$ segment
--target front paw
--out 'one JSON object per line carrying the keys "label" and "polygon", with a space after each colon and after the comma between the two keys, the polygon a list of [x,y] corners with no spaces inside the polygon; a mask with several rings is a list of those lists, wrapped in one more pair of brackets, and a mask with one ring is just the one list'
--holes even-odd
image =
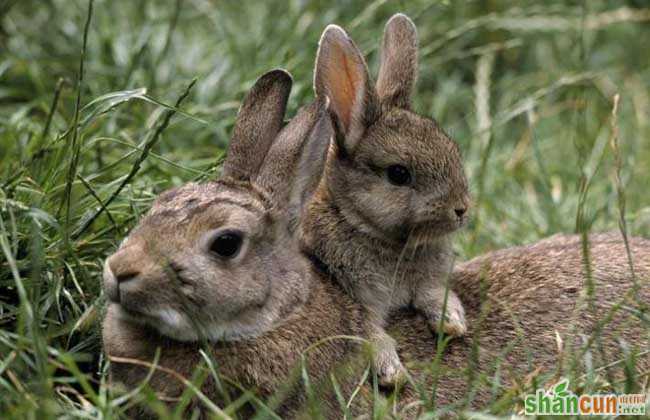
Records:
{"label": "front paw", "polygon": [[377,375],[380,387],[387,388],[396,388],[402,385],[406,380],[406,372],[394,348],[385,348],[376,351],[373,362],[374,368]]}
{"label": "front paw", "polygon": [[439,332],[442,327],[442,332],[451,336],[456,337],[464,336],[467,332],[467,322],[466,322],[464,309],[460,301],[448,300],[444,319],[440,323],[441,312],[429,320],[430,326],[434,331]]}

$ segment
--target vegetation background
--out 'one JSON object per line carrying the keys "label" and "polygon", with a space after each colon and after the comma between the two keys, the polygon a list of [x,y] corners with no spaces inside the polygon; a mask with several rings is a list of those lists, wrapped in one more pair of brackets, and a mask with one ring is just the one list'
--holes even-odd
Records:
{"label": "vegetation background", "polygon": [[[618,230],[622,211],[630,234],[650,237],[650,141],[650,3],[644,0],[522,1],[323,1],[95,0],[91,11],[89,0],[0,0],[0,418],[119,416],[128,401],[114,398],[105,385],[105,362],[100,356],[97,324],[102,302],[100,287],[102,263],[162,190],[192,180],[215,177],[241,97],[261,73],[275,67],[287,68],[295,78],[289,115],[312,98],[312,68],[320,32],[329,22],[346,28],[369,60],[372,73],[377,71],[379,42],[386,20],[398,10],[412,16],[420,33],[420,74],[414,101],[417,112],[434,117],[462,147],[475,201],[471,224],[455,242],[461,260],[501,247],[531,242],[558,232]],[[515,407],[500,407],[496,414],[506,414]]]}

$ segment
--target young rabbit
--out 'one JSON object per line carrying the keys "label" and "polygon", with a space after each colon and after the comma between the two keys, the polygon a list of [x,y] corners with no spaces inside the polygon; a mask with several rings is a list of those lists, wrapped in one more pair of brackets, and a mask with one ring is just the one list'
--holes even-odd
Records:
{"label": "young rabbit", "polygon": [[364,308],[373,327],[369,337],[377,347],[375,369],[383,385],[393,385],[403,379],[403,369],[395,349],[395,341],[383,330],[390,311],[411,305],[424,316],[430,328],[461,337],[467,328],[462,304],[454,292],[446,293],[446,279],[452,268],[453,253],[450,242],[450,235],[466,223],[469,200],[468,188],[458,147],[434,121],[410,111],[410,98],[417,71],[417,38],[415,26],[408,17],[398,13],[387,22],[384,34],[379,75],[376,86],[371,81],[364,58],[353,42],[339,26],[329,25],[321,37],[315,66],[314,87],[317,97],[329,97],[334,139],[323,178],[302,218],[301,237],[304,246]]}
{"label": "young rabbit", "polygon": [[[148,368],[124,360],[152,362],[158,346],[162,351],[158,364],[189,379],[201,360],[199,350],[206,341],[223,374],[246,388],[254,387],[266,397],[285,384],[305,355],[309,370],[330,372],[344,360],[351,343],[338,341],[325,342],[304,354],[316,339],[340,334],[362,335],[363,322],[356,306],[347,298],[329,290],[336,286],[322,280],[305,257],[301,255],[289,230],[288,217],[291,189],[286,186],[302,150],[303,141],[322,118],[326,104],[316,102],[303,110],[280,132],[291,83],[291,77],[284,71],[271,71],[260,78],[245,99],[238,115],[228,153],[220,179],[206,184],[188,184],[161,194],[143,219],[105,264],[103,287],[109,302],[103,325],[103,343],[106,354],[114,360],[110,367],[111,382],[134,388],[147,376]],[[178,398],[183,390],[183,384],[170,375],[157,371],[149,383],[163,398]],[[211,400],[224,401],[224,396],[211,376],[202,387]],[[290,390],[280,411],[289,412],[303,396]],[[314,179],[319,179],[325,159],[323,152],[310,166]],[[307,185],[315,185],[303,173],[302,181]]]}

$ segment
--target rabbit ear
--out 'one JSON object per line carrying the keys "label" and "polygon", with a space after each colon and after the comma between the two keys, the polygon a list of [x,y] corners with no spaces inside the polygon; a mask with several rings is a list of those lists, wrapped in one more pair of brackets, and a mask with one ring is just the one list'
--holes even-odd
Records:
{"label": "rabbit ear", "polygon": [[258,173],[271,144],[282,127],[286,107],[292,84],[292,79],[289,73],[283,70],[272,70],[259,78],[244,99],[237,116],[225,163],[222,170],[222,175],[243,181],[247,181],[255,177]]}
{"label": "rabbit ear", "polygon": [[323,175],[329,148],[334,132],[331,119],[329,116],[329,101],[327,99],[319,104],[319,112],[315,123],[308,137],[305,142],[296,170],[296,176],[292,186],[290,200],[290,205],[292,216],[296,216],[308,201],[317,188]]}
{"label": "rabbit ear", "polygon": [[310,105],[301,108],[297,114],[282,130],[269,150],[256,182],[273,196],[276,202],[282,202],[286,201],[300,156],[307,139],[319,115],[321,106],[318,100]]}
{"label": "rabbit ear", "polygon": [[379,110],[375,91],[370,81],[366,63],[361,53],[342,28],[335,25],[328,25],[321,37],[316,62],[314,82],[314,89],[317,96],[327,96],[330,101],[330,110],[334,117],[337,137],[344,141],[342,145],[348,151],[353,151],[366,129],[377,117]]}
{"label": "rabbit ear", "polygon": [[406,109],[410,108],[410,97],[417,75],[418,47],[416,27],[409,17],[403,14],[395,14],[387,23],[385,27],[381,52],[381,63],[376,86],[380,101],[394,106]]}

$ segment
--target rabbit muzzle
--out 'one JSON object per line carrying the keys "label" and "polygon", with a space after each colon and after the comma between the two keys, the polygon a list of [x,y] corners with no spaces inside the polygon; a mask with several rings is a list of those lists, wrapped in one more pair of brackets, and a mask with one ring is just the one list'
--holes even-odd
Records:
{"label": "rabbit muzzle", "polygon": [[434,242],[440,237],[450,234],[461,228],[467,224],[469,217],[469,200],[464,199],[453,202],[448,205],[437,207],[423,215],[419,215],[413,222],[411,226],[408,230],[408,242],[419,244]]}
{"label": "rabbit muzzle", "polygon": [[164,281],[166,273],[155,264],[147,260],[146,256],[138,255],[131,246],[119,250],[105,261],[103,275],[103,284],[104,292],[115,312],[124,320],[131,323],[148,325],[156,329],[165,336],[182,341],[195,341],[198,337],[197,332],[193,329],[192,324],[182,309],[178,308],[171,296],[166,293],[168,286]]}
{"label": "rabbit muzzle", "polygon": [[144,312],[143,308],[150,306],[161,298],[159,288],[164,286],[166,274],[161,264],[157,263],[144,252],[143,246],[137,242],[131,240],[128,245],[122,247],[107,259],[104,265],[103,276],[103,284],[104,292],[110,302],[122,305],[131,312]]}
{"label": "rabbit muzzle", "polygon": [[104,291],[110,301],[117,303],[121,303],[121,289],[125,289],[124,284],[131,283],[128,288],[132,288],[141,282],[142,270],[145,265],[139,247],[135,246],[129,246],[120,249],[106,260],[103,273],[104,287]]}

